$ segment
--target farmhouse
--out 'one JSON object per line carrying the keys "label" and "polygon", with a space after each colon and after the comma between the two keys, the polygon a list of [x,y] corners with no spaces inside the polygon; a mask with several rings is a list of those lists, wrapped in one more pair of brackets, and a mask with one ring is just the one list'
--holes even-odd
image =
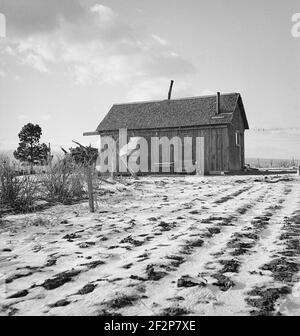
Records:
{"label": "farmhouse", "polygon": [[[245,166],[245,154],[244,133],[249,127],[240,93],[220,94],[179,99],[171,99],[171,87],[167,100],[118,104],[114,105],[99,125],[96,132],[85,133],[86,136],[90,135],[110,136],[117,140],[120,129],[127,129],[127,140],[140,137],[145,138],[149,147],[147,152],[148,166],[156,166],[156,172],[160,173],[168,171],[174,173],[174,163],[178,157],[176,153],[180,148],[172,143],[168,159],[163,154],[160,148],[158,155],[154,156],[153,147],[151,150],[151,139],[156,138],[172,139],[176,138],[182,145],[187,138],[191,139],[191,159],[194,165],[199,165],[199,149],[196,145],[197,139],[202,139],[202,152],[201,161],[202,173],[206,174],[239,171]],[[183,153],[180,157],[182,172],[185,173],[184,162],[187,156]],[[117,146],[117,152],[121,149]]]}

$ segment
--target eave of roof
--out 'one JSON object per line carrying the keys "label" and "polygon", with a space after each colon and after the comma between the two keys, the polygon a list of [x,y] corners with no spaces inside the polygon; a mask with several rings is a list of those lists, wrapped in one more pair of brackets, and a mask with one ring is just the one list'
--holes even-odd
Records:
{"label": "eave of roof", "polygon": [[244,123],[244,127],[247,131],[249,129],[249,125],[246,114],[244,107],[243,101],[241,97],[241,95],[239,95],[238,102],[238,103],[240,107],[241,112]]}
{"label": "eave of roof", "polygon": [[168,129],[194,127],[209,127],[227,125],[231,123],[234,111],[239,104],[244,123],[245,129],[249,129],[248,123],[241,96],[239,93],[221,94],[221,112],[218,116],[216,113],[216,95],[182,98],[178,99],[137,102],[113,105],[108,113],[99,125],[96,132],[88,132],[83,135],[94,135],[117,131],[122,128],[130,130],[149,130]]}
{"label": "eave of roof", "polygon": [[[202,125],[201,124],[197,125],[184,126],[166,127],[146,128],[142,129],[138,128],[139,129],[125,129],[128,131],[152,131],[171,130],[176,130],[193,128],[197,128],[201,127],[206,128],[216,127],[216,124],[208,124]],[[92,136],[104,134],[113,133],[119,132],[120,129],[106,129],[108,130],[104,130],[88,132],[83,133],[83,136]],[[227,127],[229,123],[218,123],[217,126],[220,127]]]}

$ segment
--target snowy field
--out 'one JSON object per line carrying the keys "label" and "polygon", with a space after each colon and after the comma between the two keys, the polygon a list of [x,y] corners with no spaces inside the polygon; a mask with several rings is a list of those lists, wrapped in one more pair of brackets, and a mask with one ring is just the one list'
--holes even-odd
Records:
{"label": "snowy field", "polygon": [[299,275],[300,245],[300,178],[295,176],[284,176],[192,177],[145,177],[124,187],[111,186],[114,192],[98,197],[98,208],[96,213],[90,215],[87,203],[68,206],[59,205],[34,214],[7,216],[0,220],[0,315],[214,315],[300,315],[300,281]]}

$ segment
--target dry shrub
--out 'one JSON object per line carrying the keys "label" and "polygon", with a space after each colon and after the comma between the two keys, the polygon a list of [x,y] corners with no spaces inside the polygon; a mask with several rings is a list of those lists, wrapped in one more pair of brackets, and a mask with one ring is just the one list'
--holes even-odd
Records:
{"label": "dry shrub", "polygon": [[75,201],[82,199],[85,194],[84,183],[84,175],[83,168],[75,163],[71,157],[66,156],[66,157],[57,161],[51,169],[47,173],[42,176],[41,182],[46,199],[51,202],[56,201],[66,204]]}
{"label": "dry shrub", "polygon": [[38,186],[37,181],[34,177],[26,176],[20,177],[10,164],[6,161],[2,161],[0,164],[0,202],[1,207],[8,207],[12,209],[17,212],[28,212],[32,210],[36,199],[37,189]]}

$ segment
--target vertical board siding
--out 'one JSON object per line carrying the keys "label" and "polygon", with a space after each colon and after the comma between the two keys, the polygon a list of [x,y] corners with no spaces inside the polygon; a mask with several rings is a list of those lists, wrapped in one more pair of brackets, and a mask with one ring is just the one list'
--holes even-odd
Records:
{"label": "vertical board siding", "polygon": [[[204,173],[215,172],[228,171],[230,166],[229,161],[230,156],[229,149],[229,145],[231,140],[227,138],[231,135],[227,127],[223,126],[224,127],[214,127],[183,129],[146,130],[134,130],[136,131],[129,130],[127,135],[127,141],[129,141],[131,137],[141,137],[145,138],[148,144],[148,165],[149,173],[151,173],[152,156],[151,153],[151,137],[158,137],[160,140],[163,136],[171,139],[175,137],[179,137],[182,144],[182,149],[184,146],[184,137],[192,137],[192,157],[191,157],[193,164],[195,164],[196,158],[196,137],[204,138]],[[170,161],[173,162],[175,155],[174,150],[175,150],[174,146],[171,146],[170,153]],[[160,144],[159,156],[159,162],[154,163],[163,163],[162,147]],[[184,161],[185,155],[183,150],[182,155],[182,171],[184,174]],[[118,132],[105,135],[113,135],[115,141],[118,137]],[[163,173],[162,166],[159,166],[159,173]],[[172,166],[170,173],[174,173]],[[117,144],[117,152],[119,149],[119,144]],[[119,167],[118,162],[117,165]]]}
{"label": "vertical board siding", "polygon": [[[238,106],[234,112],[232,123],[229,127],[229,170],[232,171],[238,171],[242,169],[240,168],[243,168],[245,161],[244,145],[244,141],[243,139],[245,130],[241,112]],[[240,131],[241,137],[240,146],[236,146],[236,131]]]}

